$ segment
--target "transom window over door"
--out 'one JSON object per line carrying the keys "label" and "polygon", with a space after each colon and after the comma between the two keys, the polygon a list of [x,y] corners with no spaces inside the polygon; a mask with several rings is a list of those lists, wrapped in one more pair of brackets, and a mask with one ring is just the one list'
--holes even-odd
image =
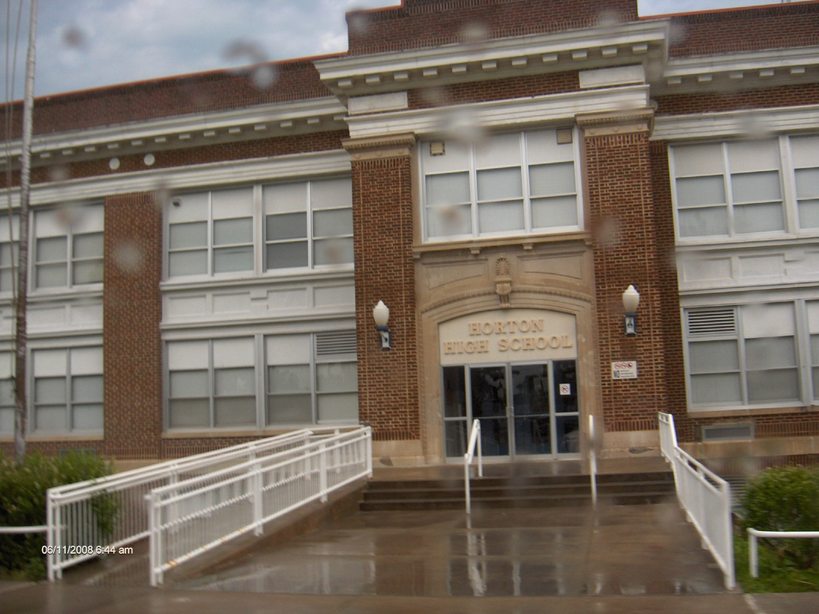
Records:
{"label": "transom window over door", "polygon": [[452,140],[444,142],[443,153],[433,153],[432,142],[422,143],[420,149],[423,183],[423,208],[425,239],[431,241],[456,238],[533,233],[574,231],[580,229],[581,219],[576,141],[571,130],[555,130],[549,129],[491,136],[484,142],[472,146]]}

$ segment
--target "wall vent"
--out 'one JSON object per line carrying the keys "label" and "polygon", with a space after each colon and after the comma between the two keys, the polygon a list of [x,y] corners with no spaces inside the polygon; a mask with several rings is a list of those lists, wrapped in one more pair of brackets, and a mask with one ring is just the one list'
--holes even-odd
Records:
{"label": "wall vent", "polygon": [[689,337],[718,335],[735,335],[737,331],[736,320],[736,310],[732,307],[721,307],[717,308],[704,308],[687,310],[687,324]]}
{"label": "wall vent", "polygon": [[355,330],[340,331],[322,332],[316,334],[316,357],[330,356],[342,354],[356,354],[356,334]]}
{"label": "wall vent", "polygon": [[702,441],[707,442],[737,440],[750,440],[754,438],[754,427],[753,423],[734,423],[732,424],[721,424],[705,426],[702,427]]}

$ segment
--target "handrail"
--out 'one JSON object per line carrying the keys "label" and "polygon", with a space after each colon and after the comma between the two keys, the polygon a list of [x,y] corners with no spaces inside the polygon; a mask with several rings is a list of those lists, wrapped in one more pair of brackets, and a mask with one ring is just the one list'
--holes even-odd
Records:
{"label": "handrail", "polygon": [[[251,459],[260,459],[309,439],[317,429],[302,429],[267,438],[161,463],[100,478],[51,488],[47,492],[47,523],[46,542],[48,546],[47,567],[49,580],[53,581],[61,576],[65,568],[96,557],[96,546],[118,547],[132,543],[148,535],[148,519],[144,504],[144,495],[157,487]],[[103,531],[94,511],[101,501],[116,510],[114,524]]]}
{"label": "handrail", "polygon": [[250,531],[261,536],[264,525],[315,500],[326,501],[329,494],[355,481],[372,475],[371,427],[360,427],[355,430],[328,436],[321,436],[302,442],[298,447],[182,481],[155,488],[145,497],[148,503],[150,580],[153,587],[161,584],[165,572]]}
{"label": "handrail", "polygon": [[775,539],[779,538],[786,539],[802,538],[811,539],[819,539],[819,531],[775,531],[759,530],[752,528],[748,528],[747,531],[749,539],[749,568],[752,577],[756,578],[759,576],[758,569],[758,545],[757,538]]}
{"label": "handrail", "polygon": [[480,432],[481,434],[480,419],[474,419],[471,428],[468,447],[464,457],[465,504],[467,514],[471,514],[470,475],[470,467],[474,458],[474,456],[477,448],[478,468],[478,476],[483,478],[482,452]]}
{"label": "handrail", "polygon": [[588,415],[589,431],[589,465],[591,494],[593,506],[597,506],[597,464],[595,448],[595,434],[594,419],[593,415]]}
{"label": "handrail", "polygon": [[691,456],[677,445],[673,416],[666,413],[658,413],[661,449],[663,456],[672,464],[675,482],[677,497],[689,520],[695,527],[699,533],[704,545],[709,549],[724,575],[725,587],[730,590],[735,587],[735,576],[733,546],[733,535],[730,484]]}

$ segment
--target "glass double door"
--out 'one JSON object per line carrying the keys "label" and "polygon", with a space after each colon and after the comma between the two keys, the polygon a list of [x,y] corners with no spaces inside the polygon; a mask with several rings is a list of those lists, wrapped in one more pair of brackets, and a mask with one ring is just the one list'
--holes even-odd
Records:
{"label": "glass double door", "polygon": [[444,367],[444,398],[446,442],[447,457],[463,456],[469,428],[474,419],[480,419],[482,451],[484,456],[544,455],[548,456],[575,455],[579,452],[579,413],[575,360],[565,360],[540,363],[513,363],[493,365]]}

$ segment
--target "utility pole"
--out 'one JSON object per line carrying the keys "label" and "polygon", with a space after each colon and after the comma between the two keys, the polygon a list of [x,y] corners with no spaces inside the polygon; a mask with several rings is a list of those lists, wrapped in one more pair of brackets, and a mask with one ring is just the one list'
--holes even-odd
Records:
{"label": "utility pole", "polygon": [[37,0],[31,0],[23,111],[22,125],[18,250],[15,331],[15,451],[17,463],[23,462],[26,446],[25,439],[27,416],[26,371],[27,337],[27,307],[29,220],[31,153],[36,44]]}

